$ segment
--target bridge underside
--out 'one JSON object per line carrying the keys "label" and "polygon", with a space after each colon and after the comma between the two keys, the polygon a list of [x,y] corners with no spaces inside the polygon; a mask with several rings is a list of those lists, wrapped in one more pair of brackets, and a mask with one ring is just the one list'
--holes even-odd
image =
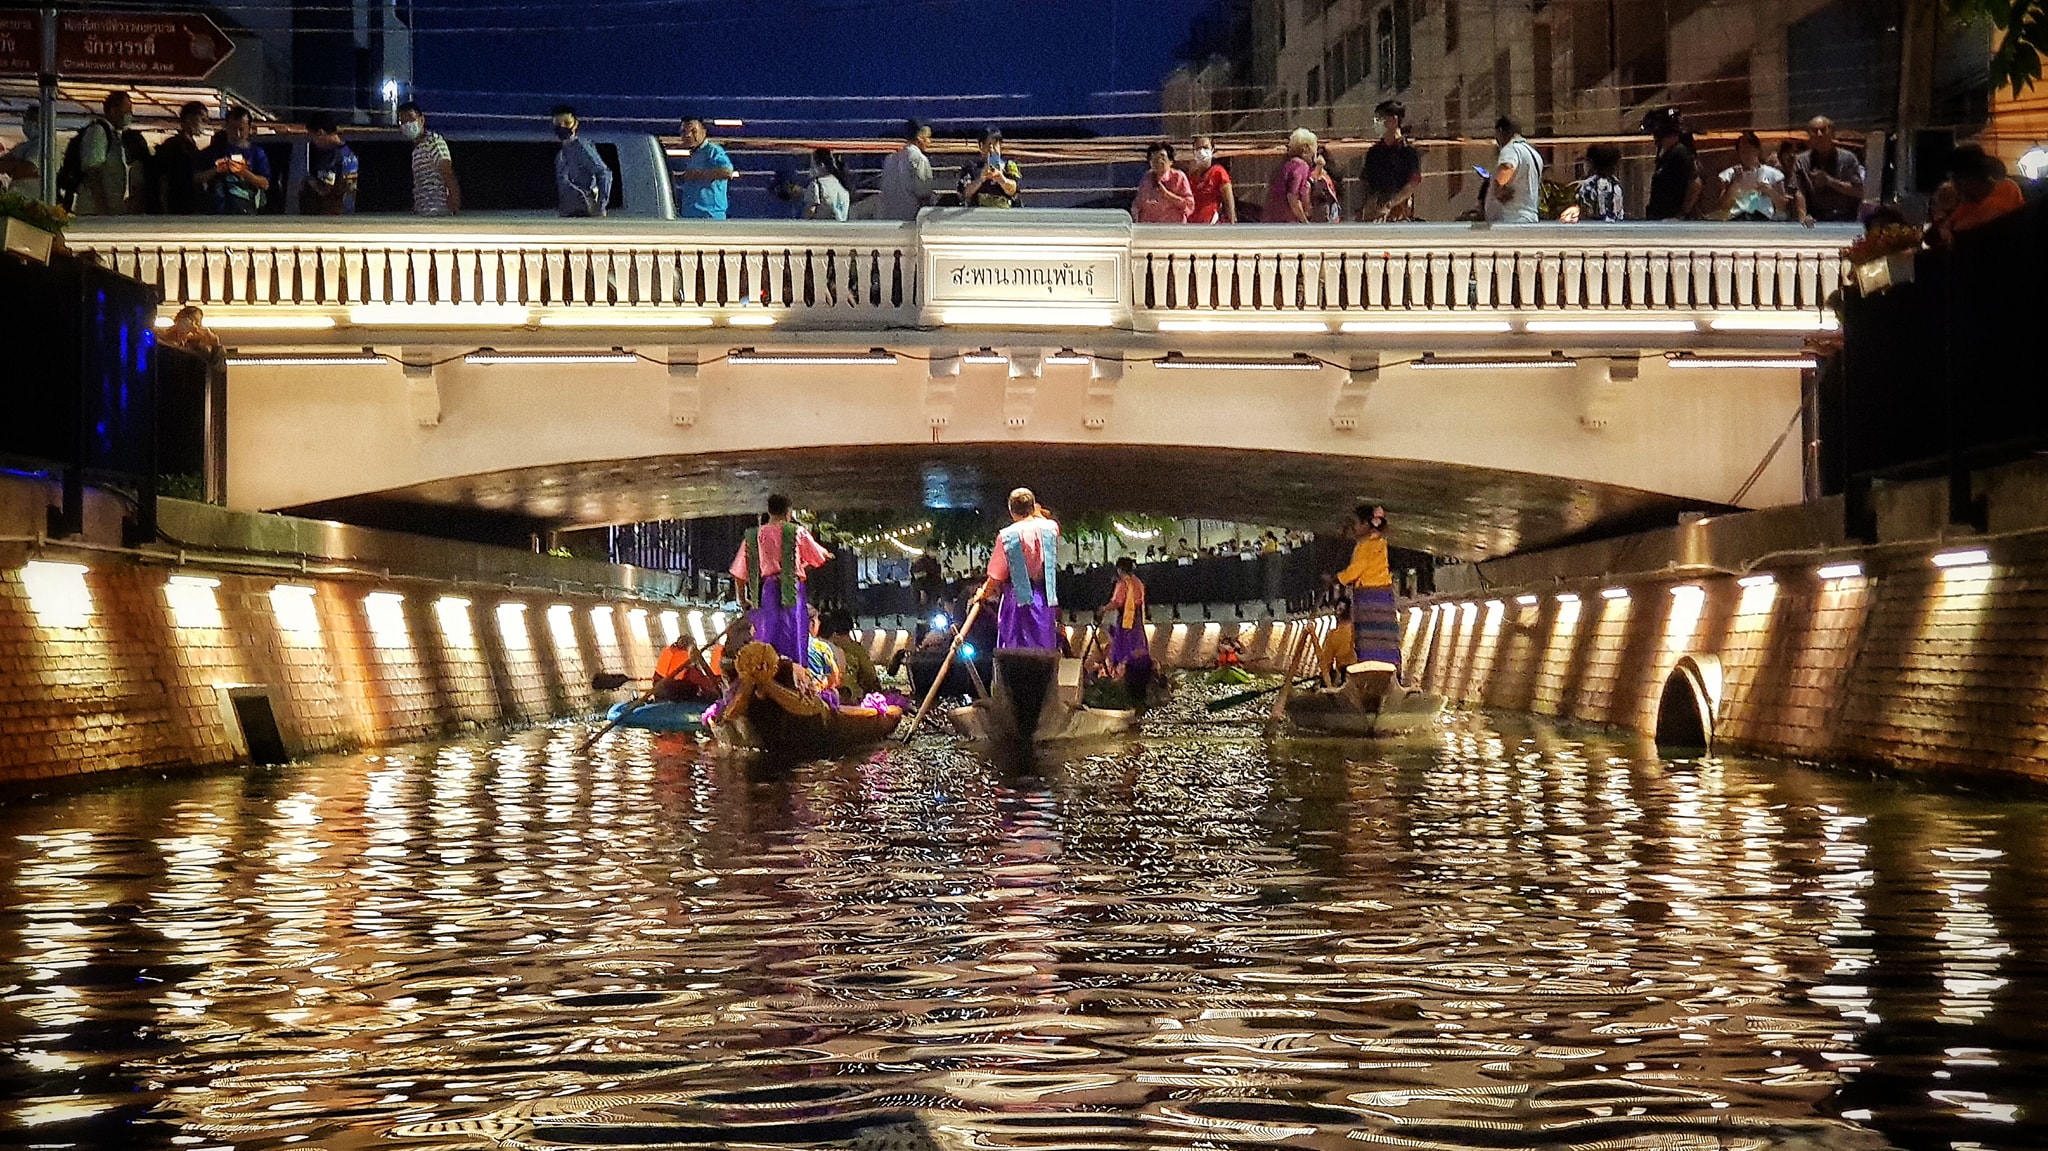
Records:
{"label": "bridge underside", "polygon": [[1237,448],[984,443],[972,444],[842,446],[573,462],[470,475],[290,508],[296,513],[400,529],[521,537],[527,532],[757,511],[769,491],[787,491],[799,504],[823,510],[977,506],[995,512],[1012,486],[1028,485],[1059,513],[1126,512],[1194,516],[1331,532],[1358,501],[1384,502],[1396,511],[1400,544],[1453,558],[1480,559],[1616,531],[1669,524],[1680,511],[1717,506],[1591,481],[1441,463]]}

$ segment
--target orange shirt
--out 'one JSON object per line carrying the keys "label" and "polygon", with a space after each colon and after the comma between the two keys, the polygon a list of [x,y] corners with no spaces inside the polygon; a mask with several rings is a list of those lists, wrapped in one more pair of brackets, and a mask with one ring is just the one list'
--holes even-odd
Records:
{"label": "orange shirt", "polygon": [[1979,227],[2025,206],[2024,194],[2016,182],[2007,178],[1998,180],[1993,186],[1992,192],[1984,199],[1973,204],[1966,202],[1959,203],[1945,223],[1951,233],[1959,233]]}

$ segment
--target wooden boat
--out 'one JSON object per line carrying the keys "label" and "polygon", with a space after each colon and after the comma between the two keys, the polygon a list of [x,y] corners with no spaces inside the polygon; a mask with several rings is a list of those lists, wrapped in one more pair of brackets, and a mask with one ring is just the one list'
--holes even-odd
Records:
{"label": "wooden boat", "polygon": [[692,733],[706,730],[707,726],[703,719],[704,712],[711,705],[702,701],[678,702],[651,702],[635,705],[635,700],[627,700],[614,705],[607,713],[607,720],[620,727],[635,728],[667,733]]}
{"label": "wooden boat", "polygon": [[1394,682],[1394,668],[1389,664],[1375,663],[1354,666],[1342,687],[1295,691],[1283,688],[1274,705],[1274,720],[1282,727],[1300,734],[1348,737],[1376,737],[1424,727],[1438,722],[1446,702],[1441,696],[1410,690]]}
{"label": "wooden boat", "polygon": [[834,759],[890,738],[902,717],[902,709],[892,706],[880,710],[857,707],[832,708],[813,692],[797,689],[793,667],[767,644],[750,643],[734,658],[738,678],[728,700],[711,719],[711,730],[721,746],[731,750],[756,752],[773,761],[787,763],[813,759]]}
{"label": "wooden boat", "polygon": [[1133,729],[1140,713],[1128,709],[1112,710],[1084,706],[1081,701],[1081,661],[1061,659],[1057,651],[1013,650],[995,652],[993,681],[987,698],[950,712],[954,724],[969,740],[1014,749],[1027,749],[1035,744],[1116,735]]}

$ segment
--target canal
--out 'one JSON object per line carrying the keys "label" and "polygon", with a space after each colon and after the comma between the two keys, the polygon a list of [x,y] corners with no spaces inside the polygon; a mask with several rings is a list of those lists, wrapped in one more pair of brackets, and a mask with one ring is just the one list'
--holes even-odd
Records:
{"label": "canal", "polygon": [[1199,723],[1191,706],[1132,743],[1090,747],[1011,777],[942,738],[763,780],[685,738],[623,734],[578,757],[584,727],[564,726],[250,771],[150,781],[0,806],[0,1072],[7,1144],[44,1147],[787,1147],[2016,1148],[2048,1145],[2048,807],[1755,760],[1660,761],[1634,741],[1468,713],[1405,745],[1269,743],[1247,725]]}

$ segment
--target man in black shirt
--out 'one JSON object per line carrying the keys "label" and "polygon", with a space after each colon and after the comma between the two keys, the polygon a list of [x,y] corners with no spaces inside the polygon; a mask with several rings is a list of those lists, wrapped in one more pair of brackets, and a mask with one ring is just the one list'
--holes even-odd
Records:
{"label": "man in black shirt", "polygon": [[1402,131],[1406,106],[1398,100],[1387,100],[1376,106],[1373,114],[1382,123],[1382,134],[1365,155],[1361,173],[1366,195],[1358,219],[1370,222],[1413,219],[1413,196],[1421,183],[1421,161],[1418,151]]}
{"label": "man in black shirt", "polygon": [[1683,131],[1677,110],[1661,109],[1646,115],[1644,125],[1656,141],[1658,151],[1645,218],[1651,220],[1687,219],[1695,215],[1701,190],[1701,181],[1688,134]]}

